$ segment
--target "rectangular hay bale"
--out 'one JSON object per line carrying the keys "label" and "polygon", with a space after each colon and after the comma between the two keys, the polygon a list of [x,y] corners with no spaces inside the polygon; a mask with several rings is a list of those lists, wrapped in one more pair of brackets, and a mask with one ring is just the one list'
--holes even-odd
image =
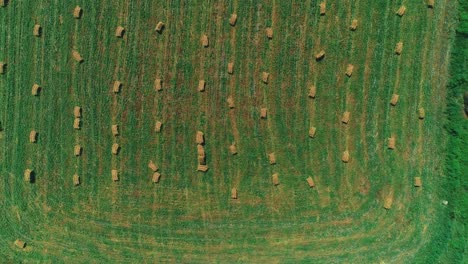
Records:
{"label": "rectangular hay bale", "polygon": [[151,159],[148,164],[148,168],[150,168],[153,172],[157,172],[158,171],[158,167]]}
{"label": "rectangular hay bale", "polygon": [[353,73],[354,67],[354,65],[350,64],[348,64],[346,69],[346,73],[345,71],[346,76],[351,77]]}
{"label": "rectangular hay bale", "polygon": [[399,99],[399,95],[397,94],[392,94],[392,97],[390,103],[392,106],[396,106],[396,103],[397,105]]}
{"label": "rectangular hay bale", "polygon": [[112,177],[112,181],[117,182],[115,181],[119,181],[119,175],[118,170],[113,169],[111,172]]}
{"label": "rectangular hay bale", "polygon": [[81,129],[81,119],[79,118],[74,118],[73,127],[74,129],[79,130]]}
{"label": "rectangular hay bale", "polygon": [[34,130],[32,130],[29,135],[29,139],[30,143],[36,143],[37,139],[37,132]]}
{"label": "rectangular hay bale", "polygon": [[274,186],[280,185],[279,184],[279,175],[278,173],[274,173],[272,176],[272,182]]}
{"label": "rectangular hay bale", "polygon": [[358,21],[357,19],[353,19],[351,24],[350,26],[350,30],[354,31],[356,30],[358,25]]}
{"label": "rectangular hay bale", "polygon": [[156,79],[155,80],[154,85],[154,89],[157,91],[161,91],[162,89],[162,80],[158,78]]}
{"label": "rectangular hay bale", "polygon": [[152,182],[155,183],[159,183],[161,175],[159,172],[154,172],[152,176]]}
{"label": "rectangular hay bale", "polygon": [[237,199],[238,198],[237,189],[236,188],[232,188],[231,193],[231,199]]}
{"label": "rectangular hay bale", "polygon": [[316,127],[312,127],[314,126],[310,127],[309,132],[309,137],[314,138],[316,134]]}
{"label": "rectangular hay bale", "polygon": [[79,145],[75,145],[74,148],[74,155],[76,156],[80,156],[82,152],[82,147],[78,144]]}
{"label": "rectangular hay bale", "polygon": [[316,187],[315,186],[315,184],[312,178],[313,177],[308,177],[307,180],[307,182],[310,188]]}
{"label": "rectangular hay bale", "polygon": [[311,98],[315,99],[316,95],[316,87],[315,85],[311,85],[309,89],[309,95],[308,93],[309,98]]}
{"label": "rectangular hay bale", "polygon": [[229,24],[232,26],[235,26],[237,21],[237,15],[238,14],[235,13],[231,14],[231,16],[229,20]]}
{"label": "rectangular hay bale", "polygon": [[203,34],[201,38],[201,43],[203,47],[207,48],[209,46],[209,42],[208,37],[206,34]]}
{"label": "rectangular hay bale", "polygon": [[157,121],[155,125],[154,131],[158,133],[160,132],[162,127],[162,123],[161,121]]}
{"label": "rectangular hay bale", "polygon": [[273,29],[271,27],[267,27],[265,33],[266,31],[266,35],[268,39],[272,39],[273,37]]}
{"label": "rectangular hay bale", "polygon": [[206,84],[204,80],[199,80],[198,89],[199,92],[201,92],[205,91],[205,88]]}
{"label": "rectangular hay bale", "polygon": [[401,17],[405,14],[406,10],[406,8],[403,4],[398,10],[396,13],[397,15]]}
{"label": "rectangular hay bale", "polygon": [[73,17],[76,19],[80,19],[82,15],[82,8],[80,6],[76,6],[73,12]]}
{"label": "rectangular hay bale", "polygon": [[350,113],[349,111],[345,111],[343,114],[341,122],[345,124],[348,124],[350,119]]}
{"label": "rectangular hay bale", "polygon": [[80,178],[78,174],[74,174],[73,177],[73,184],[74,186],[78,186],[80,183]]}
{"label": "rectangular hay bale", "polygon": [[121,38],[123,37],[125,30],[125,28],[121,26],[119,26],[116,28],[115,35],[116,37]]}
{"label": "rectangular hay bale", "polygon": [[204,133],[200,131],[197,131],[196,136],[196,143],[199,144],[204,144]]}
{"label": "rectangular hay bale", "polygon": [[414,186],[417,187],[422,187],[422,182],[421,177],[415,177],[414,180]]}

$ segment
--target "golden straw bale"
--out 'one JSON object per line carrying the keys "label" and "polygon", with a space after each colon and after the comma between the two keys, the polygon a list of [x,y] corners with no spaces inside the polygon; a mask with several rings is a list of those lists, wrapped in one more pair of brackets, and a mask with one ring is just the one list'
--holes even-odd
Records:
{"label": "golden straw bale", "polygon": [[37,135],[38,133],[34,130],[32,130],[29,135],[29,139],[30,143],[36,143],[37,139]]}
{"label": "golden straw bale", "polygon": [[229,20],[229,24],[232,26],[236,26],[235,25],[237,21],[237,15],[238,14],[234,13],[232,14],[231,15],[231,16]]}
{"label": "golden straw bale", "polygon": [[399,99],[399,95],[397,94],[393,94],[391,99],[390,103],[392,106],[396,106],[396,103],[397,105]]}
{"label": "golden straw bale", "polygon": [[42,33],[42,27],[38,24],[37,23],[34,27],[33,31],[33,35],[37,37],[40,37]]}
{"label": "golden straw bale", "polygon": [[119,81],[115,81],[113,85],[113,92],[115,93],[119,93],[122,85],[123,84]]}
{"label": "golden straw bale", "polygon": [[41,89],[41,88],[38,84],[34,84],[32,88],[32,95],[34,96],[38,96]]}
{"label": "golden straw bale", "polygon": [[353,73],[354,67],[354,65],[350,64],[348,64],[347,67],[345,74],[349,77],[351,77]]}
{"label": "golden straw bale", "polygon": [[425,118],[425,109],[421,107],[421,108],[418,109],[418,118],[422,120],[423,119]]}
{"label": "golden straw bale", "polygon": [[81,129],[81,119],[79,118],[74,118],[73,128],[77,130]]}
{"label": "golden straw bale", "polygon": [[309,90],[309,94],[308,95],[309,97],[314,99],[316,96],[316,87],[317,86],[314,85],[310,86]]}
{"label": "golden straw bale", "polygon": [[154,172],[152,176],[152,182],[155,183],[159,183],[161,175],[159,172]]}
{"label": "golden straw bale", "polygon": [[314,138],[316,134],[316,127],[312,127],[314,126],[310,127],[309,132],[309,137]]}
{"label": "golden straw bale", "polygon": [[82,152],[82,147],[78,144],[74,146],[74,155],[76,156],[80,156]]}
{"label": "golden straw bale", "polygon": [[80,178],[78,174],[74,174],[73,177],[73,184],[74,186],[78,186],[80,183]]}
{"label": "golden straw bale", "polygon": [[14,245],[19,248],[22,249],[26,247],[26,243],[24,241],[17,239],[16,241],[15,239]]}
{"label": "golden straw bale", "polygon": [[80,6],[76,6],[73,12],[73,15],[75,19],[80,19],[82,15],[82,11],[83,12],[81,7]]}
{"label": "golden straw bale", "polygon": [[84,61],[82,57],[78,51],[74,50],[72,52],[72,56],[74,60],[80,63]]}
{"label": "golden straw bale", "polygon": [[112,148],[112,154],[114,155],[118,155],[119,151],[120,151],[120,147],[118,143],[113,143]]}
{"label": "golden straw bale", "polygon": [[318,61],[323,59],[325,56],[325,52],[326,51],[322,50],[320,52],[315,55],[315,59]]}
{"label": "golden straw bale", "polygon": [[236,143],[232,143],[229,147],[229,150],[232,155],[236,155],[237,153],[237,148],[235,144]]}
{"label": "golden straw bale", "polygon": [[162,80],[158,78],[157,78],[154,83],[154,89],[157,91],[161,91],[162,89]]}
{"label": "golden straw bale", "polygon": [[236,188],[232,188],[231,193],[231,199],[237,199],[238,198],[237,189]]}
{"label": "golden straw bale", "polygon": [[349,111],[345,111],[343,114],[341,122],[345,124],[349,124],[348,123],[350,119],[350,113]]}
{"label": "golden straw bale", "polygon": [[343,152],[342,156],[341,160],[342,158],[342,162],[347,163],[349,162],[350,157],[349,150],[348,152],[347,150]]}
{"label": "golden straw bale", "polygon": [[203,47],[205,47],[205,48],[209,46],[209,42],[208,37],[206,34],[203,34],[201,38],[201,42]]}
{"label": "golden straw bale", "polygon": [[388,138],[388,149],[393,150],[395,149],[396,140],[394,136],[390,136],[392,137]]}
{"label": "golden straw bale", "polygon": [[158,171],[158,167],[151,159],[148,164],[148,168],[149,168],[154,172]]}
{"label": "golden straw bale", "polygon": [[268,39],[272,39],[273,37],[273,29],[271,27],[267,27],[269,28],[266,28],[266,35]]}
{"label": "golden straw bale", "polygon": [[313,177],[308,177],[307,180],[307,182],[310,188],[316,187],[315,186],[315,184],[312,178]]}
{"label": "golden straw bale", "polygon": [[268,83],[269,77],[269,73],[266,72],[262,72],[262,81],[266,84]]}
{"label": "golden straw bale", "polygon": [[354,31],[356,30],[358,25],[358,21],[357,19],[353,19],[351,24],[350,26],[350,30]]}
{"label": "golden straw bale", "polygon": [[162,127],[162,123],[161,121],[157,121],[155,125],[155,127],[154,131],[159,133],[160,132]]}
{"label": "golden straw bale", "polygon": [[267,108],[261,108],[260,115],[261,119],[266,119],[267,117]]}
{"label": "golden straw bale", "polygon": [[73,114],[74,112],[74,117],[77,118],[81,118],[81,116],[82,110],[80,106],[75,106],[74,109]]}
{"label": "golden straw bale", "polygon": [[111,129],[113,136],[118,136],[119,134],[119,126],[117,125],[112,125]]}
{"label": "golden straw bale", "polygon": [[232,96],[229,96],[227,99],[228,107],[231,109],[235,108],[235,105],[234,100]]}
{"label": "golden straw bale", "polygon": [[422,182],[421,177],[415,177],[414,180],[414,186],[417,187],[422,187]]}
{"label": "golden straw bale", "polygon": [[121,38],[123,37],[125,30],[125,28],[121,26],[119,26],[116,28],[115,35],[116,37]]}
{"label": "golden straw bale", "polygon": [[272,165],[276,164],[276,158],[275,153],[269,153],[268,156],[270,165]]}
{"label": "golden straw bale", "polygon": [[228,63],[228,71],[227,69],[228,74],[233,74],[234,63],[233,62],[229,62],[231,63]]}
{"label": "golden straw bale", "polygon": [[406,8],[403,4],[398,10],[396,13],[397,15],[401,17],[405,14],[406,10]]}
{"label": "golden straw bale", "polygon": [[208,166],[206,165],[199,164],[197,168],[197,171],[204,172],[208,171]]}
{"label": "golden straw bale", "polygon": [[401,41],[397,43],[395,47],[395,51],[394,49],[395,54],[400,55],[401,55],[403,47],[403,41],[402,43]]}
{"label": "golden straw bale", "polygon": [[279,175],[278,173],[274,173],[272,176],[272,182],[274,186],[280,185],[279,184]]}
{"label": "golden straw bale", "polygon": [[161,22],[158,22],[155,29],[158,33],[162,33],[163,28],[164,30],[165,25],[164,23],[160,21]]}
{"label": "golden straw bale", "polygon": [[199,144],[204,144],[204,133],[200,131],[197,131],[196,136],[196,143]]}
{"label": "golden straw bale", "polygon": [[198,90],[199,92],[203,92],[205,89],[206,84],[204,80],[200,80],[198,86]]}
{"label": "golden straw bale", "polygon": [[112,177],[112,181],[117,182],[115,181],[119,181],[119,174],[117,170],[113,169],[111,172]]}
{"label": "golden straw bale", "polygon": [[326,14],[326,2],[321,2],[320,5],[320,15],[322,16]]}

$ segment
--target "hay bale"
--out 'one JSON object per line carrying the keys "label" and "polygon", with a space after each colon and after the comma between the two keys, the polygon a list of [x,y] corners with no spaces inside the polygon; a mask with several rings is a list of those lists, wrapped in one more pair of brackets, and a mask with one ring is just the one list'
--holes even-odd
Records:
{"label": "hay bale", "polygon": [[115,35],[116,37],[121,38],[122,38],[125,32],[125,28],[121,26],[119,26],[116,28]]}
{"label": "hay bale", "polygon": [[316,87],[317,86],[313,85],[311,87],[310,85],[309,91],[309,95],[308,93],[309,98],[311,98],[315,99],[316,95]]}
{"label": "hay bale", "polygon": [[158,167],[151,159],[148,164],[148,168],[150,168],[153,172],[157,172],[158,171]]}
{"label": "hay bale", "polygon": [[205,88],[206,84],[204,80],[200,80],[198,86],[198,91],[201,92],[205,91]]}
{"label": "hay bale", "polygon": [[74,186],[78,186],[80,183],[80,178],[78,174],[74,174],[73,177],[73,182]]}
{"label": "hay bale", "polygon": [[261,108],[260,115],[261,119],[266,119],[267,117],[267,108]]}
{"label": "hay bale", "polygon": [[326,2],[321,2],[320,5],[320,15],[323,16],[326,14]]}
{"label": "hay bale", "polygon": [[26,169],[24,173],[24,180],[27,182],[32,182],[33,180],[34,171],[30,169]]}
{"label": "hay bale", "polygon": [[0,7],[5,7],[8,0],[0,0]]}
{"label": "hay bale", "polygon": [[74,60],[80,63],[82,63],[84,61],[82,57],[78,51],[74,50],[72,52],[72,56]]}
{"label": "hay bale", "polygon": [[434,0],[427,0],[427,4],[428,8],[434,8],[435,2]]}
{"label": "hay bale", "polygon": [[401,41],[397,43],[395,47],[395,51],[394,49],[395,54],[400,55],[401,55],[403,47],[403,41],[402,43]]}
{"label": "hay bale", "polygon": [[383,207],[388,210],[391,209],[393,202],[393,195],[387,195],[389,196],[385,197],[384,201],[384,205]]}
{"label": "hay bale", "polygon": [[79,130],[81,127],[81,119],[79,118],[74,118],[73,128],[77,130]]}
{"label": "hay bale", "polygon": [[204,133],[200,131],[197,131],[196,136],[196,143],[198,144],[202,144],[200,145],[204,144]]}
{"label": "hay bale", "polygon": [[237,21],[237,15],[238,14],[235,13],[231,14],[231,16],[229,20],[229,24],[232,26],[235,26]]}
{"label": "hay bale", "polygon": [[155,125],[154,131],[158,133],[160,132],[162,127],[162,123],[161,121],[157,121]]}
{"label": "hay bale", "polygon": [[231,109],[235,108],[235,105],[234,100],[232,96],[229,96],[227,99],[228,107]]}
{"label": "hay bale", "polygon": [[14,245],[19,248],[22,249],[26,247],[26,243],[24,241],[17,239],[16,241],[15,239]]}
{"label": "hay bale", "polygon": [[270,165],[272,165],[276,164],[276,158],[275,153],[269,153],[268,156]]}
{"label": "hay bale", "polygon": [[209,42],[208,37],[206,34],[203,34],[201,38],[201,43],[203,47],[207,48],[209,46]]}
{"label": "hay bale", "polygon": [[272,39],[273,37],[273,29],[271,27],[267,27],[266,30],[266,35],[268,39]]}
{"label": "hay bale", "polygon": [[206,165],[206,159],[205,154],[201,154],[203,155],[198,155],[198,156],[197,160],[199,165]]}
{"label": "hay bale", "polygon": [[415,177],[414,180],[414,186],[417,187],[422,187],[422,182],[421,177]]}
{"label": "hay bale", "polygon": [[405,14],[406,10],[406,7],[403,5],[397,10],[396,14],[401,17]]}
{"label": "hay bale", "polygon": [[113,85],[113,92],[115,93],[119,93],[122,85],[123,84],[119,81],[115,81]]}
{"label": "hay bale", "polygon": [[208,169],[209,169],[207,165],[205,165],[199,164],[197,167],[197,171],[204,172],[208,171]]}
{"label": "hay bale", "polygon": [[262,81],[266,84],[268,83],[269,77],[269,73],[266,72],[262,72]]}
{"label": "hay bale", "polygon": [[73,15],[75,19],[80,19],[82,15],[82,8],[80,6],[76,6],[73,12]]}
{"label": "hay bale", "polygon": [[320,52],[315,55],[316,62],[317,61],[318,61],[322,60],[325,56],[325,52],[326,51],[322,50]]}
{"label": "hay bale", "polygon": [[117,125],[112,125],[111,129],[113,136],[118,136],[119,134],[119,126]]}
{"label": "hay bale", "polygon": [[155,29],[157,32],[161,34],[165,26],[165,24],[161,21],[159,21],[156,26]]}
{"label": "hay bale", "polygon": [[159,183],[161,175],[159,172],[154,172],[152,176],[152,182],[155,183]]}
{"label": "hay bale", "polygon": [[204,158],[205,154],[205,151],[203,145],[199,145],[201,144],[197,145],[197,152],[198,156],[203,156]]}
{"label": "hay bale", "polygon": [[341,122],[345,124],[349,124],[348,123],[350,119],[350,113],[349,111],[345,111],[343,114]]}
{"label": "hay bale", "polygon": [[314,126],[310,127],[309,132],[309,137],[314,138],[316,134],[316,127],[312,127]]}
{"label": "hay bale", "polygon": [[228,74],[233,74],[233,70],[234,64],[235,63],[231,62],[229,63],[228,64],[228,69],[227,70]]}
{"label": "hay bale", "polygon": [[349,151],[345,150],[347,151],[344,151],[341,158],[342,160],[342,162],[347,163],[349,162],[350,156]]}
{"label": "hay bale", "polygon": [[357,29],[358,21],[357,19],[353,19],[351,24],[350,26],[350,30],[355,31]]}
{"label": "hay bale", "polygon": [[315,186],[315,184],[312,178],[313,177],[308,177],[307,180],[307,182],[310,188],[316,187]]}
{"label": "hay bale", "polygon": [[32,87],[32,95],[34,96],[38,96],[41,89],[41,88],[38,84],[34,84]]}
{"label": "hay bale", "polygon": [[162,80],[158,78],[157,78],[154,83],[154,89],[157,91],[161,91],[162,89]]}
{"label": "hay bale", "polygon": [[33,31],[33,35],[37,37],[40,37],[42,33],[42,27],[38,24],[37,23],[34,27]]}
{"label": "hay bale", "polygon": [[3,62],[0,62],[0,74],[4,74],[6,70],[6,66],[7,64]]}
{"label": "hay bale", "polygon": [[232,188],[231,193],[231,199],[237,199],[238,198],[237,189],[236,188]]}
{"label": "hay bale", "polygon": [[351,77],[354,69],[354,65],[350,64],[348,64],[347,67],[345,74],[349,77]]}
{"label": "hay bale", "polygon": [[396,140],[394,136],[390,136],[392,137],[388,138],[388,149],[393,150],[395,149]]}
{"label": "hay bale", "polygon": [[118,155],[120,148],[119,144],[115,143],[113,143],[112,148],[112,154],[114,155]]}
{"label": "hay bale", "polygon": [[74,117],[77,118],[81,118],[81,116],[82,110],[80,106],[75,106],[74,109],[73,114],[74,112]]}
{"label": "hay bale", "polygon": [[38,133],[34,130],[32,130],[29,135],[29,139],[30,143],[36,143],[37,139],[37,135]]}
{"label": "hay bale", "polygon": [[111,172],[112,177],[112,181],[117,182],[115,181],[119,181],[119,175],[117,170],[113,169]]}
{"label": "hay bale", "polygon": [[390,103],[392,106],[396,106],[396,103],[397,105],[399,99],[399,95],[397,94],[393,94],[391,99]]}
{"label": "hay bale", "polygon": [[74,155],[76,156],[80,156],[82,152],[82,147],[78,144],[74,146]]}
{"label": "hay bale", "polygon": [[235,142],[234,142],[229,146],[229,150],[232,155],[236,155],[237,153],[237,148],[235,144]]}
{"label": "hay bale", "polygon": [[279,175],[278,173],[274,173],[272,176],[272,182],[274,186],[280,185],[279,184]]}
{"label": "hay bale", "polygon": [[422,120],[423,119],[425,118],[425,109],[421,107],[421,108],[418,109],[418,118]]}

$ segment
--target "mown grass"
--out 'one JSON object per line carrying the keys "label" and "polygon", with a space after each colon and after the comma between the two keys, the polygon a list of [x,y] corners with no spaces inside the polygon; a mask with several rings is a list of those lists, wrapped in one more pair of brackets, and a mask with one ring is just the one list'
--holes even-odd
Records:
{"label": "mown grass", "polygon": [[[2,137],[1,170],[2,217],[1,255],[12,261],[88,262],[92,260],[126,262],[161,261],[182,262],[223,261],[343,263],[410,262],[421,260],[428,251],[423,245],[432,243],[447,212],[440,200],[447,199],[441,191],[446,137],[443,130],[447,69],[450,26],[442,26],[454,16],[445,12],[452,4],[442,0],[433,11],[419,3],[356,1],[342,3],[328,1],[327,16],[318,16],[318,1],[204,2],[199,5],[172,1],[153,3],[142,1],[104,1],[83,4],[83,18],[75,21],[70,14],[76,3],[14,2],[0,10],[0,43],[0,58],[9,62],[8,73],[0,77]],[[196,130],[205,132],[207,159],[210,170],[205,174],[196,172]],[[79,132],[72,129],[72,111],[74,104],[83,106],[83,127]],[[147,162],[154,160],[161,168],[162,178],[160,184],[152,185]],[[25,184],[21,175],[26,167],[33,167],[38,174],[35,184]],[[394,207],[386,212],[382,207],[383,199],[392,189],[394,193]],[[39,143],[31,146],[27,141],[28,133],[33,127],[40,132]],[[35,81],[45,88],[39,98],[30,96],[30,88]],[[44,27],[43,38],[32,37],[32,27],[36,21]],[[86,60],[82,65],[73,62],[69,54],[76,48]],[[397,137],[397,150],[386,150],[386,140],[391,134]],[[25,240],[29,246],[23,251],[13,248],[12,241],[18,238]],[[72,148],[78,142],[85,148],[81,158],[72,157]],[[156,34],[152,28],[159,19],[167,23],[163,34]],[[123,39],[114,38],[114,30],[118,24],[128,29]],[[424,186],[420,191],[411,186],[414,176],[423,176]],[[403,3],[408,6],[408,13],[400,19],[393,12]],[[393,54],[394,45],[401,40],[405,43],[403,54],[398,57]],[[120,94],[111,93],[113,80],[122,80],[123,88]],[[121,173],[121,182],[111,183],[110,170],[117,168]],[[306,98],[310,84],[318,85],[316,100]],[[351,163],[343,164],[339,157],[346,148],[351,151]],[[233,29],[227,22],[232,11],[239,14],[238,24]],[[352,111],[350,125],[339,123],[344,110]],[[425,121],[418,121],[416,111],[421,104],[428,113]],[[163,78],[164,91],[156,92],[153,88],[154,78]],[[111,156],[110,146],[117,141],[123,148],[118,156]],[[395,108],[388,103],[393,92],[400,93],[400,101]],[[228,194],[233,186],[239,189],[239,201],[231,201]],[[316,62],[312,56],[323,48],[327,53],[324,61]],[[349,62],[355,65],[353,76],[346,78],[343,71]],[[82,177],[82,186],[73,187],[71,177],[76,172]],[[164,122],[162,134],[153,133],[153,126],[158,119]],[[352,18],[359,18],[359,29],[352,33],[348,28]],[[201,48],[200,34],[209,35],[210,48]],[[281,184],[277,187],[270,185],[273,172],[279,172]],[[226,99],[230,95],[234,96],[237,108],[228,111]],[[271,79],[267,85],[260,81],[261,71],[271,72]],[[120,124],[121,135],[113,138],[110,129],[112,124]],[[276,152],[278,164],[270,166],[267,157],[268,152]],[[264,30],[268,25],[274,28],[274,39],[267,41]],[[235,140],[240,154],[231,156],[227,148]],[[199,79],[207,80],[205,93],[196,92]],[[268,120],[259,120],[260,107],[269,108]],[[317,189],[307,188],[305,180],[309,176],[315,178]],[[317,138],[307,138],[310,125],[318,127]],[[235,69],[232,77],[226,71],[228,61],[234,61]]]}

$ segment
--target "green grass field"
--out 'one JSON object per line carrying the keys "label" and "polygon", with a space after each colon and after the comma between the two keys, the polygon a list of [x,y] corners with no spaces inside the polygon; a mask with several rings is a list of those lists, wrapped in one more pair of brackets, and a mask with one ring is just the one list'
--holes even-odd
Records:
{"label": "green grass field", "polygon": [[[327,15],[319,16],[319,0],[212,1],[149,1],[137,0],[65,1],[12,0],[0,10],[0,60],[7,63],[6,73],[0,76],[0,221],[0,254],[6,262],[93,263],[221,262],[288,263],[429,263],[439,255],[427,246],[448,241],[436,241],[439,233],[445,232],[444,225],[449,210],[441,202],[451,198],[442,188],[447,137],[444,129],[449,59],[456,7],[454,1],[440,0],[432,10],[421,1],[371,1],[363,0],[327,1]],[[205,132],[208,173],[197,172],[197,148],[194,137],[198,130]],[[83,108],[82,130],[73,130],[73,108],[76,104]],[[161,179],[158,184],[151,184],[150,159],[160,167]],[[24,182],[24,169],[34,169],[35,183]],[[82,65],[72,60],[71,51],[78,50],[84,58]],[[74,19],[72,13],[78,3],[83,9],[82,19]],[[394,55],[394,47],[399,40],[405,44],[401,56]],[[31,87],[36,82],[43,88],[39,96],[31,96]],[[121,93],[113,94],[112,85],[117,79],[123,83]],[[34,129],[39,133],[37,144],[29,143],[29,132]],[[396,150],[387,150],[387,137],[396,137]],[[352,112],[348,126],[340,122],[343,111]],[[127,28],[123,38],[114,37],[118,24]],[[202,34],[207,34],[211,45],[204,49],[199,41]],[[167,24],[162,34],[153,31],[158,20]],[[163,79],[163,90],[158,92],[153,88],[156,77]],[[384,199],[392,196],[394,201],[390,211],[383,208]],[[17,238],[26,241],[27,247],[21,250],[12,244]],[[42,25],[42,37],[32,36],[35,23]],[[310,85],[317,85],[316,99],[307,97]],[[116,156],[111,154],[112,143],[119,143],[122,151]],[[322,49],[326,51],[326,57],[318,63],[313,56]],[[73,156],[74,144],[83,146],[82,157]],[[270,165],[267,155],[270,151],[276,153],[277,165]],[[422,177],[423,188],[413,188],[413,177]],[[235,141],[239,154],[231,156],[227,147]],[[403,3],[408,9],[402,18],[394,13]],[[238,16],[236,27],[229,26],[229,16],[235,12]],[[237,106],[230,111],[225,100],[232,95]],[[111,181],[111,169],[119,169],[120,181]],[[350,79],[344,75],[347,63],[355,66]],[[394,108],[389,103],[393,93],[399,94],[400,100]],[[419,121],[417,111],[420,106],[426,109],[426,119]],[[267,40],[264,29],[271,26],[274,31],[273,40]],[[120,136],[114,137],[110,131],[113,124],[120,125]],[[199,79],[206,80],[206,92],[197,92]],[[280,186],[272,186],[272,173],[279,173]],[[262,71],[271,73],[268,85],[261,81]],[[350,163],[341,162],[341,153],[349,150]],[[268,107],[268,119],[260,120],[261,107]],[[76,172],[81,178],[81,185],[74,187],[72,177]],[[161,133],[153,132],[157,120],[164,122]],[[229,199],[232,187],[238,188],[238,200]],[[359,21],[357,31],[348,30],[353,18]],[[317,127],[316,138],[308,137],[309,126]],[[317,188],[309,188],[305,180],[313,176]],[[227,74],[227,62],[234,62],[234,75]]]}

